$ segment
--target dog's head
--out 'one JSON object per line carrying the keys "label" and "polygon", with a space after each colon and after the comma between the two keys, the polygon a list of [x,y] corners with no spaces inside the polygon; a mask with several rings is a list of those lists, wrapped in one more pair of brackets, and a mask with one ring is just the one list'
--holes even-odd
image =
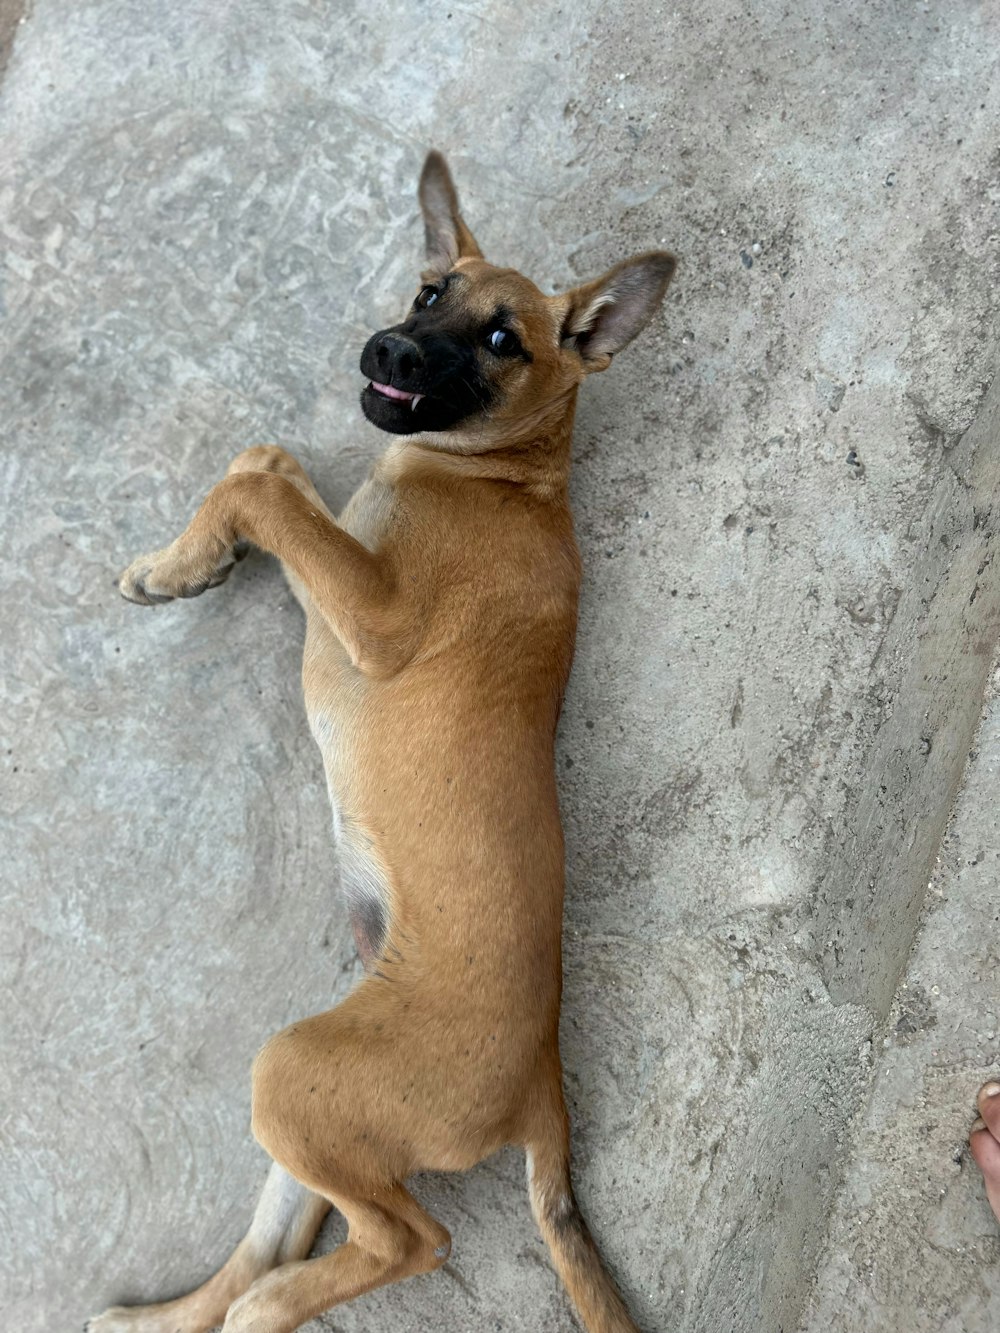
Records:
{"label": "dog's head", "polygon": [[372,336],[361,355],[361,370],[370,381],[362,394],[362,409],[372,423],[394,434],[458,431],[483,440],[513,430],[573,391],[587,373],[605,369],[613,357],[648,323],[664,295],[677,262],[669,252],[652,251],[621,262],[598,279],[560,295],[546,296],[521,273],[488,264],[460,213],[456,191],[443,156],[433,151],[424,164],[418,191],[426,229],[428,267],[413,305],[403,321]]}

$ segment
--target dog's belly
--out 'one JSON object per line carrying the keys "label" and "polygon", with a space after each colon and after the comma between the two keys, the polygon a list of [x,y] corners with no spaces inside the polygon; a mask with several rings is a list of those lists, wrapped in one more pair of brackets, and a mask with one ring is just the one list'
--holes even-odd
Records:
{"label": "dog's belly", "polygon": [[[418,956],[452,957],[473,992],[482,992],[484,975],[478,962],[482,924],[488,919],[497,949],[524,950],[519,902],[532,920],[539,917],[539,901],[556,904],[529,933],[528,951],[557,957],[561,922],[562,846],[551,751],[552,696],[529,683],[523,707],[508,707],[511,682],[500,673],[501,689],[483,682],[488,668],[460,636],[441,635],[436,650],[389,679],[368,677],[354,665],[328,624],[309,607],[302,680],[307,713],[324,761],[344,891],[359,951],[368,968],[383,960],[393,969]],[[360,541],[377,549],[394,507],[393,487],[377,475],[362,486],[345,510],[340,521]]]}
{"label": "dog's belly", "polygon": [[[311,730],[322,754],[331,806],[334,838],[337,848],[341,882],[358,951],[366,967],[372,966],[382,952],[388,931],[390,910],[390,892],[388,878],[377,848],[373,831],[365,825],[352,778],[356,772],[360,748],[354,695],[364,682],[344,680],[339,691],[332,677],[342,674],[328,667],[324,674],[328,683],[321,700],[306,701]],[[344,654],[345,671],[358,677]]]}
{"label": "dog's belly", "polygon": [[[341,880],[359,953],[366,967],[372,966],[381,953],[388,932],[390,909],[389,882],[370,828],[366,827],[355,791],[359,763],[363,762],[362,718],[367,684],[327,625],[312,611],[308,618],[303,670],[306,708],[311,730],[322,754],[332,809],[333,830],[338,852]],[[340,525],[370,550],[376,550],[391,516],[392,486],[375,473],[365,481],[346,506],[339,519]]]}

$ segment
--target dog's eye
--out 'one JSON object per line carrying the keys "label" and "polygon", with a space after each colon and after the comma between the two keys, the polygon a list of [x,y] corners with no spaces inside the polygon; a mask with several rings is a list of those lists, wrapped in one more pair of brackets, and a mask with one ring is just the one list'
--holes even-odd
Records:
{"label": "dog's eye", "polygon": [[415,301],[415,306],[419,308],[427,308],[434,304],[439,298],[440,292],[438,288],[432,285],[429,285],[422,288]]}
{"label": "dog's eye", "polygon": [[488,344],[491,350],[498,356],[510,356],[519,353],[520,345],[516,336],[508,330],[500,328],[493,330],[488,336]]}

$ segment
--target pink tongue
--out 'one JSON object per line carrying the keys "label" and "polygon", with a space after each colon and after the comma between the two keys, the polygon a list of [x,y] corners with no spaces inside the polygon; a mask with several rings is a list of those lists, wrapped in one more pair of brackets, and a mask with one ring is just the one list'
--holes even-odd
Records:
{"label": "pink tongue", "polygon": [[403,391],[391,386],[372,381],[372,387],[378,392],[388,397],[399,400],[408,401],[417,396],[410,392]]}

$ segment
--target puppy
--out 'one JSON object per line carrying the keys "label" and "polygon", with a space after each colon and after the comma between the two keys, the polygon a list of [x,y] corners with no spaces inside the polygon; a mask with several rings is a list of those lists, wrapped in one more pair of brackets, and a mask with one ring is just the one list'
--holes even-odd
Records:
{"label": "puppy", "polygon": [[[91,1333],[199,1333],[224,1321],[225,1333],[285,1333],[342,1301],[446,1262],[451,1237],[405,1189],[414,1171],[467,1169],[508,1143],[525,1148],[533,1213],[588,1333],[637,1333],[574,1201],[558,1042],[564,855],[554,770],[555,728],[573,655],[580,570],[567,494],[575,400],[584,376],[604,369],[656,312],[675,268],[671,254],[649,251],[568,293],[546,297],[527,277],[485,261],[465,221],[444,159],[432,152],[419,181],[429,268],[403,321],[371,337],[362,354],[364,413],[395,438],[338,520],[331,514],[300,465],[280,447],[251,448],[238,456],[178,540],[134,562],[121,578],[122,595],[141,606],[196,595],[223,582],[248,542],[276,555],[307,616],[303,673],[306,710],[325,763],[346,898],[366,977],[342,1004],[271,1037],[253,1067],[253,1131],[274,1162],[249,1232],[224,1267],[198,1291],[165,1305],[110,1310],[90,1323]],[[306,1259],[331,1204],[348,1219],[347,1241],[328,1255]]]}

